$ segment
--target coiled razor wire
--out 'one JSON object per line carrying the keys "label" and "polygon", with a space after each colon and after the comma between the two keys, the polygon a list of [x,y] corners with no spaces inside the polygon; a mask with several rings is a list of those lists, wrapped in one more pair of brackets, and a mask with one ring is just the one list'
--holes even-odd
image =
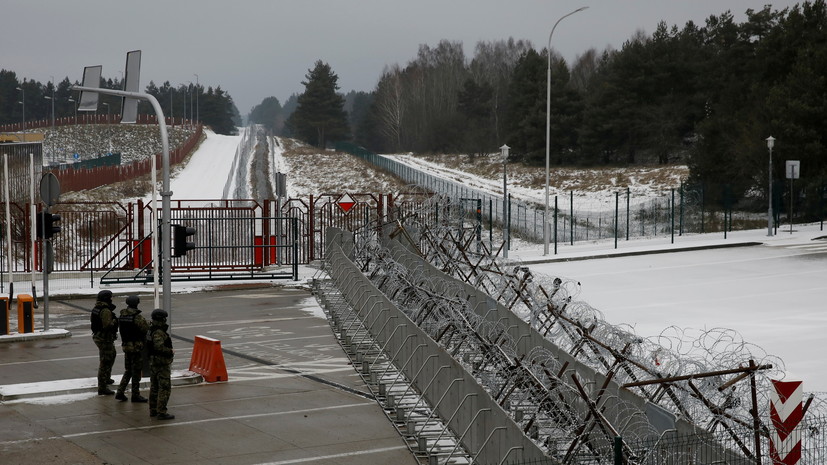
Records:
{"label": "coiled razor wire", "polygon": [[[653,337],[641,337],[629,326],[606,323],[602,313],[579,299],[580,283],[567,277],[552,277],[534,273],[517,261],[502,258],[481,239],[479,227],[469,220],[467,206],[440,195],[425,196],[420,208],[397,216],[395,234],[404,233],[428,262],[445,273],[481,289],[573,357],[652,402],[710,432],[734,440],[734,449],[750,458],[755,453],[749,434],[755,434],[755,420],[769,417],[771,379],[784,379],[783,362],[754,344],[748,343],[733,329],[690,330],[672,327]],[[418,269],[409,269],[394,258],[391,252],[372,239],[379,228],[375,225],[357,233],[357,259],[376,286],[415,322],[459,361],[495,399],[503,399],[502,404],[524,431],[550,454],[566,463],[585,463],[583,457],[611,457],[613,445],[607,430],[624,437],[627,457],[631,463],[663,463],[668,459],[683,463],[704,463],[701,458],[684,451],[661,450],[647,442],[660,437],[636,406],[617,399],[600,399],[602,411],[572,408],[584,402],[584,388],[577,381],[557,376],[564,368],[552,353],[539,349],[519,359],[515,343],[503,325],[485,320],[470,309],[460,284],[447,285],[445,280],[430,277]],[[809,393],[808,415],[821,418],[827,413],[824,399]],[[824,463],[824,449],[808,448],[805,434],[802,463]],[[825,432],[814,427],[808,429],[811,442],[823,444]],[[760,423],[758,433],[765,438],[771,425]],[[607,426],[605,418],[625,419]],[[633,451],[628,444],[648,444]],[[750,380],[754,380],[755,406]],[[765,439],[761,454],[767,456]]]}

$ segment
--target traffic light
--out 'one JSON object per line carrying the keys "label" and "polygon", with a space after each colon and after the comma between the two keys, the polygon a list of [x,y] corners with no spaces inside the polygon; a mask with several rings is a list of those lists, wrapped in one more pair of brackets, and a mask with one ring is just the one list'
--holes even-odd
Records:
{"label": "traffic light", "polygon": [[172,257],[178,257],[185,256],[189,250],[195,249],[195,243],[186,241],[188,237],[194,235],[197,229],[181,225],[172,225],[173,249]]}
{"label": "traffic light", "polygon": [[36,216],[36,233],[37,237],[42,239],[44,238],[49,239],[55,234],[60,232],[62,229],[58,223],[62,220],[60,215],[46,212],[39,212]]}

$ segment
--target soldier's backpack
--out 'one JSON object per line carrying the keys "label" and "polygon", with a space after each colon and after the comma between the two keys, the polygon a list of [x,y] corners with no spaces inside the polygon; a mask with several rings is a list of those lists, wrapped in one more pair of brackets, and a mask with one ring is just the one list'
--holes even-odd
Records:
{"label": "soldier's backpack", "polygon": [[100,315],[102,308],[96,306],[92,309],[91,314],[91,329],[94,334],[99,333],[102,329],[102,321]]}
{"label": "soldier's backpack", "polygon": [[119,329],[121,337],[124,342],[137,342],[140,340],[140,336],[138,328],[134,323],[135,315],[124,315],[118,318],[119,324]]}

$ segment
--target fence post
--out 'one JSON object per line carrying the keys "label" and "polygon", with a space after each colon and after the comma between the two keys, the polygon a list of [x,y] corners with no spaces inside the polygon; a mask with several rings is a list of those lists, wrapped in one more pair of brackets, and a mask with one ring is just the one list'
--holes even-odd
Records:
{"label": "fence post", "polygon": [[622,442],[622,436],[615,436],[613,441],[614,459],[614,465],[623,465],[624,459],[623,461]]}
{"label": "fence post", "polygon": [[293,280],[298,282],[298,270],[299,258],[298,235],[298,220],[297,216],[292,218],[293,250]]}
{"label": "fence post", "polygon": [[570,216],[571,214],[570,223],[570,244],[574,246],[574,223],[575,219],[573,203],[573,191],[574,190],[570,191]]}
{"label": "fence post", "polygon": [[619,217],[619,192],[616,192],[616,202],[615,211],[614,234],[614,248],[617,249],[618,245],[618,231],[619,227],[618,223]]}
{"label": "fence post", "polygon": [[554,253],[556,256],[557,252],[557,246],[558,240],[557,236],[558,216],[558,198],[556,194],[555,196],[554,213]]}
{"label": "fence post", "polygon": [[674,240],[675,234],[674,235],[675,223],[675,190],[673,187],[671,190],[671,201],[670,205],[671,219],[671,243],[674,244]]}
{"label": "fence post", "polygon": [[681,180],[679,193],[680,195],[679,221],[679,236],[682,236],[683,229],[684,213],[684,187],[683,180]]}
{"label": "fence post", "polygon": [[630,237],[630,189],[627,185],[626,194],[626,240],[628,241]]}

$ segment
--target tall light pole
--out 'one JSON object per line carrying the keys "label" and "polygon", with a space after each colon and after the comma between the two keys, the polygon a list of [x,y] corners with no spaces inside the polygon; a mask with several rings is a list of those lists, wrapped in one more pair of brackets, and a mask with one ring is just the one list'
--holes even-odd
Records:
{"label": "tall light pole", "polygon": [[773,236],[773,224],[772,193],[772,151],[774,146],[775,138],[770,135],[766,140],[769,151],[769,161],[768,180],[769,178],[768,191],[768,236]]}
{"label": "tall light pole", "polygon": [[198,74],[193,73],[196,78],[196,125],[199,120],[200,115],[199,112],[199,103],[198,105],[200,89],[199,86],[199,78]]}
{"label": "tall light pole", "polygon": [[77,125],[77,105],[75,105],[75,100],[73,97],[69,97],[67,101],[72,103],[72,105],[74,108],[74,124]]}
{"label": "tall light pole", "polygon": [[21,91],[22,97],[20,102],[22,106],[22,119],[23,131],[24,133],[26,129],[25,108],[25,92],[21,85],[20,87],[16,87],[16,89]]}
{"label": "tall light pole", "polygon": [[552,28],[549,37],[547,52],[548,56],[547,83],[547,104],[546,111],[547,115],[546,124],[546,168],[545,191],[545,208],[543,222],[543,233],[544,255],[548,255],[549,251],[549,233],[548,229],[549,207],[549,176],[550,144],[550,107],[551,85],[551,42],[554,31],[559,23],[565,18],[588,8],[588,6],[584,6],[573,11],[559,18]]}
{"label": "tall light pole", "polygon": [[51,78],[52,89],[52,93],[51,97],[46,96],[45,98],[50,99],[51,101],[51,123],[52,129],[54,129],[55,121],[54,100],[55,102],[55,91],[54,76],[50,76]]}
{"label": "tall light pole", "polygon": [[500,147],[502,155],[503,171],[503,235],[504,239],[503,254],[503,258],[508,258],[508,251],[510,231],[509,230],[510,225],[508,221],[508,207],[507,180],[507,163],[510,147],[505,144]]}

